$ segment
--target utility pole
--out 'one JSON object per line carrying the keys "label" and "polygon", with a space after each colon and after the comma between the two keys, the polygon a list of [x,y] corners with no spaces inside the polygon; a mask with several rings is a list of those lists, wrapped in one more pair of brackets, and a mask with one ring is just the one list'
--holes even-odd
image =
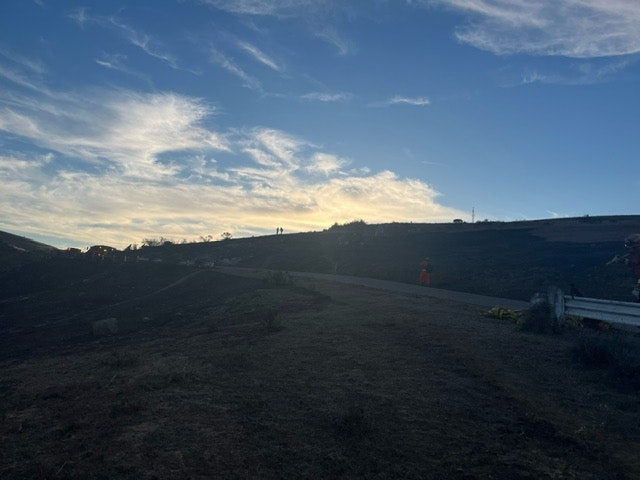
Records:
{"label": "utility pole", "polygon": [[472,219],[471,223],[475,223],[475,209],[476,208],[472,207]]}

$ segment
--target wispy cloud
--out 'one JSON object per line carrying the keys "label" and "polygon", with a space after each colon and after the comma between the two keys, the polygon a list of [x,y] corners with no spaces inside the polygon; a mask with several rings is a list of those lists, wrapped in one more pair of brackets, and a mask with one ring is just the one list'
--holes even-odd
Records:
{"label": "wispy cloud", "polygon": [[0,57],[3,57],[24,70],[28,70],[32,74],[42,75],[42,74],[46,73],[47,69],[43,62],[39,60],[27,57],[7,48],[0,46]]}
{"label": "wispy cloud", "polygon": [[539,69],[526,69],[520,76],[520,80],[513,83],[526,85],[535,83],[548,84],[575,85],[591,85],[606,82],[616,75],[620,72],[625,70],[631,65],[638,61],[629,57],[619,57],[621,58],[605,59],[577,60],[569,65],[561,71],[549,72],[542,71]]}
{"label": "wispy cloud", "polygon": [[203,4],[207,4],[219,9],[233,13],[245,15],[268,16],[284,17],[299,16],[304,13],[319,8],[324,2],[320,0],[201,0]]}
{"label": "wispy cloud", "polygon": [[243,86],[252,90],[263,91],[262,86],[259,80],[249,75],[238,65],[230,58],[215,48],[210,48],[210,62],[219,66],[233,75],[239,78],[243,81]]}
{"label": "wispy cloud", "polygon": [[73,20],[83,29],[88,20],[87,11],[85,7],[78,7],[68,14],[68,17]]}
{"label": "wispy cloud", "polygon": [[375,107],[386,107],[398,105],[405,105],[422,107],[430,105],[430,100],[426,97],[405,97],[407,96],[396,95],[384,101],[374,102],[369,105]]}
{"label": "wispy cloud", "polygon": [[315,92],[311,92],[301,96],[301,99],[307,101],[332,102],[337,102],[349,100],[354,96],[348,93],[337,93]]}
{"label": "wispy cloud", "polygon": [[321,30],[320,30],[315,33],[316,37],[321,39],[333,46],[337,49],[338,55],[344,56],[357,53],[357,49],[354,43],[346,39],[333,27],[327,27]]}
{"label": "wispy cloud", "polygon": [[32,76],[28,75],[24,72],[10,68],[0,63],[0,77],[12,83],[21,87],[40,92],[44,92],[46,89],[42,85],[38,83],[33,81]]}
{"label": "wispy cloud", "polygon": [[140,49],[146,54],[161,61],[174,69],[178,70],[191,71],[179,65],[178,61],[175,55],[169,52],[160,40],[129,25],[115,16],[107,17],[89,14],[86,8],[77,8],[67,16],[77,23],[83,29],[90,25],[96,25],[100,27],[114,30],[127,41],[131,44]]}
{"label": "wispy cloud", "polygon": [[551,2],[547,0],[422,0],[414,3],[430,5],[442,5],[468,14],[472,21],[456,30],[455,35],[462,42],[501,55],[522,53],[580,58],[590,58],[633,54],[640,52],[640,3],[634,0],[559,0]]}
{"label": "wispy cloud", "polygon": [[275,71],[280,72],[284,70],[279,64],[258,48],[250,43],[246,42],[239,41],[238,46],[243,50],[250,54],[250,56],[260,63],[266,66]]}
{"label": "wispy cloud", "polygon": [[95,59],[95,62],[102,67],[124,73],[140,79],[146,82],[147,84],[152,85],[152,82],[150,77],[139,72],[126,65],[127,56],[123,54],[110,54],[103,52],[100,58]]}
{"label": "wispy cloud", "polygon": [[413,97],[395,96],[388,101],[388,105],[392,105],[405,104],[415,106],[426,106],[430,104],[430,100],[425,97]]}
{"label": "wispy cloud", "polygon": [[[330,19],[335,16],[335,12],[340,10],[344,7],[341,3],[330,0],[201,0],[201,2],[221,10],[241,15],[252,16],[269,16],[285,20],[295,19],[304,25],[312,35],[329,44],[337,50],[338,55],[343,56],[357,53],[357,46],[337,30]],[[352,9],[349,14],[353,14]]]}
{"label": "wispy cloud", "polygon": [[119,20],[115,17],[111,17],[110,22],[122,35],[126,39],[132,44],[140,48],[148,55],[164,62],[174,69],[180,69],[175,56],[166,51],[159,41],[153,38],[149,35],[139,31]]}

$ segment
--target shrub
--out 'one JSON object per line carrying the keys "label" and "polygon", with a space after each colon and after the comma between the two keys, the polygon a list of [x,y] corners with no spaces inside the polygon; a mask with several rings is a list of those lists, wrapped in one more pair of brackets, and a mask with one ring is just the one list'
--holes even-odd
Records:
{"label": "shrub", "polygon": [[291,275],[287,272],[279,271],[274,271],[265,273],[264,279],[265,283],[271,286],[286,286],[293,285],[293,279]]}
{"label": "shrub", "polygon": [[118,369],[122,369],[137,366],[140,362],[139,356],[135,352],[129,351],[114,351],[109,354],[103,357],[100,361],[102,365]]}
{"label": "shrub", "polygon": [[262,314],[261,322],[267,330],[272,332],[280,330],[282,328],[278,320],[278,310],[274,308],[269,308],[264,310]]}
{"label": "shrub", "polygon": [[521,330],[536,333],[544,334],[557,333],[559,330],[559,325],[557,321],[551,317],[550,305],[546,302],[534,303],[529,309],[525,311],[523,315],[518,322],[518,325]]}
{"label": "shrub", "polygon": [[633,342],[632,338],[606,333],[591,335],[582,335],[574,349],[574,355],[580,362],[589,367],[596,368],[607,368],[615,379],[624,381],[627,385],[636,390],[640,389],[640,346],[637,341]]}

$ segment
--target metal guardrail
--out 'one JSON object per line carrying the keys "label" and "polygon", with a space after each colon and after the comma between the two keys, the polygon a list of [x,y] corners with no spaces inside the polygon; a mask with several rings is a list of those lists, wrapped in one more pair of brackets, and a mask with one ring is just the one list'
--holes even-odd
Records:
{"label": "metal guardrail", "polygon": [[581,297],[576,297],[565,295],[560,289],[551,289],[548,293],[548,298],[556,317],[559,321],[563,321],[564,317],[568,315],[575,316],[603,321],[611,323],[640,327],[640,303],[625,302]]}

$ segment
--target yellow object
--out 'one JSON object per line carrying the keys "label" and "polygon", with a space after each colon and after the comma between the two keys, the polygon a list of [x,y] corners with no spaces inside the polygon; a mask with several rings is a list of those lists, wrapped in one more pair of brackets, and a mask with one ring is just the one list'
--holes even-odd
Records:
{"label": "yellow object", "polygon": [[516,321],[523,316],[523,312],[518,310],[511,310],[500,307],[494,307],[484,312],[480,312],[482,316],[501,319],[507,319]]}

